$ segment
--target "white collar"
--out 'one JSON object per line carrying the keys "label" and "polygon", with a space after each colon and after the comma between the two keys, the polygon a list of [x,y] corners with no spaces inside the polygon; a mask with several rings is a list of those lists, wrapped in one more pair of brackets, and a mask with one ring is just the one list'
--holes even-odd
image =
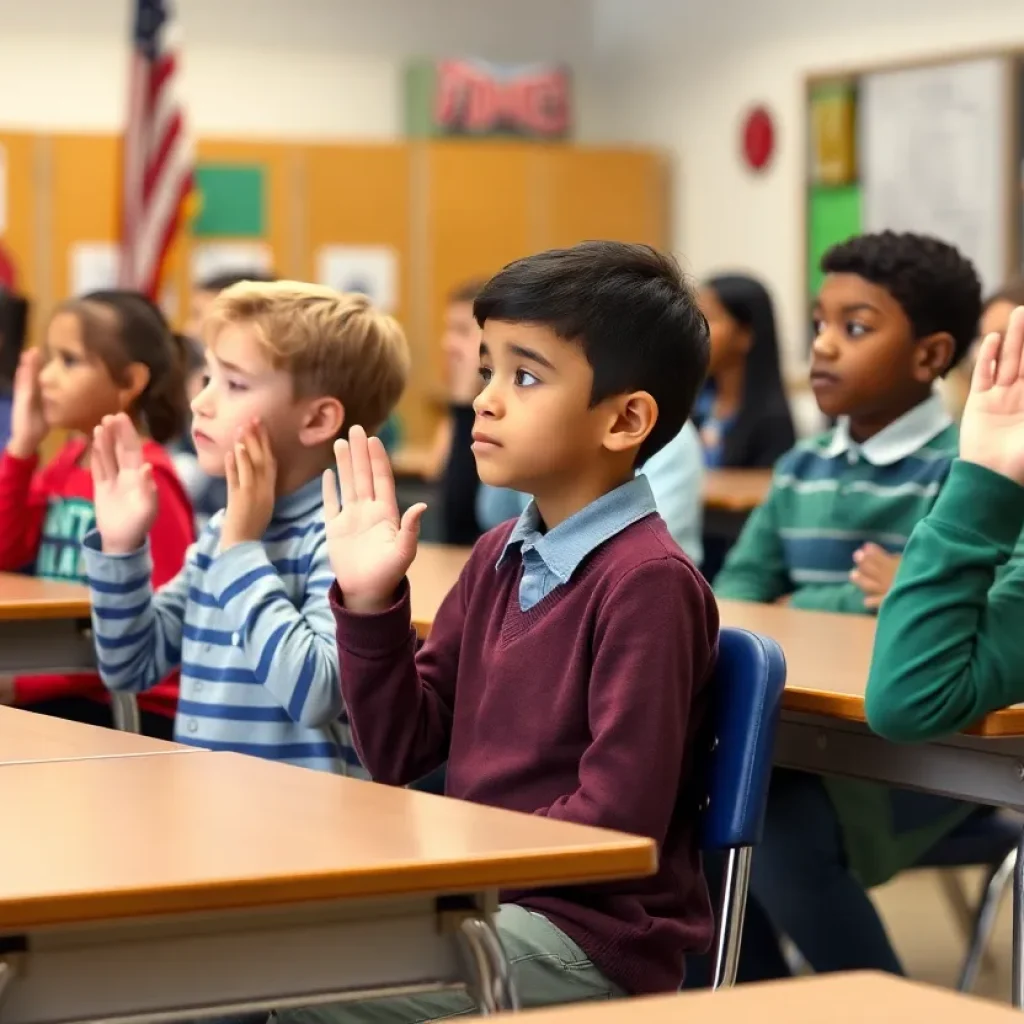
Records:
{"label": "white collar", "polygon": [[911,455],[953,424],[941,397],[934,391],[931,396],[862,444],[858,444],[850,435],[849,417],[840,417],[831,440],[823,452],[827,457],[835,458],[854,450],[858,451],[867,461],[876,466],[886,466],[891,465]]}

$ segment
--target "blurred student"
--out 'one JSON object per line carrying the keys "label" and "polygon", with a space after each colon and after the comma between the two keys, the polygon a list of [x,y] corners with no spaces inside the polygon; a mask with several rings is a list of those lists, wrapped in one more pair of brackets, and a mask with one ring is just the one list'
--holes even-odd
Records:
{"label": "blurred student", "polygon": [[769,468],[795,444],[796,436],[782,377],[773,303],[764,286],[749,276],[732,274],[713,277],[706,282],[699,298],[711,332],[709,380],[695,414],[707,465],[714,468]]}
{"label": "blurred student", "polygon": [[[869,615],[881,604],[910,533],[931,509],[957,452],[957,432],[933,384],[964,356],[975,336],[981,305],[979,279],[973,266],[953,247],[929,237],[885,232],[857,237],[828,251],[823,259],[824,282],[816,302],[811,383],[822,413],[838,422],[833,431],[798,445],[778,462],[767,501],[751,516],[715,584],[718,597],[824,611]],[[816,972],[872,969],[901,973],[900,963],[866,890],[911,865],[974,810],[969,804],[865,782],[776,769],[773,775],[764,835],[752,868],[751,892],[779,932],[790,937]]]}
{"label": "blurred student", "polygon": [[[150,483],[159,512],[147,526],[154,580],[161,584],[178,574],[194,536],[191,507],[162,444],[180,431],[185,413],[180,355],[164,322],[142,295],[104,290],[59,305],[47,328],[44,348],[24,352],[15,378],[11,436],[0,463],[0,571],[27,571],[43,579],[86,582],[80,543],[96,522],[96,504],[100,500],[90,472],[93,433],[106,416],[124,413],[142,434],[139,472]],[[99,725],[113,725],[108,696],[97,674],[73,674],[19,677],[0,686],[0,699],[31,710]],[[139,703],[144,733],[170,739],[178,694],[177,678],[165,672]],[[69,430],[73,435],[50,463],[40,470],[39,447],[50,429]],[[101,650],[99,659],[116,658],[116,652]]]}

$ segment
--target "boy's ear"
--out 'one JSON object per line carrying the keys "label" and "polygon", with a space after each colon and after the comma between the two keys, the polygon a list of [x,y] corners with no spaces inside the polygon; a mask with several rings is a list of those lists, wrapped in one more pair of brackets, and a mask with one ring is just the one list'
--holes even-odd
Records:
{"label": "boy's ear", "polygon": [[943,376],[951,365],[956,347],[952,335],[947,332],[938,332],[919,340],[916,345],[917,357],[915,368],[915,376],[920,383],[929,383]]}
{"label": "boy's ear", "polygon": [[656,401],[648,392],[640,391],[616,397],[613,401],[614,418],[605,435],[603,445],[607,450],[615,452],[625,452],[638,449],[650,434],[657,422],[658,408]]}
{"label": "boy's ear", "polygon": [[340,434],[345,417],[344,408],[338,399],[331,397],[321,397],[308,401],[299,434],[299,441],[306,447],[315,447],[333,440]]}
{"label": "boy's ear", "polygon": [[124,369],[118,390],[122,411],[128,411],[150,383],[151,375],[150,368],[141,362],[133,362]]}

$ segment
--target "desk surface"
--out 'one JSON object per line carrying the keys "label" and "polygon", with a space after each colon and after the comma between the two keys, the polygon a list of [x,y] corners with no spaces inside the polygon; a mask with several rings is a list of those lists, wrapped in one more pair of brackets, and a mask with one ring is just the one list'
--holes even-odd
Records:
{"label": "desk surface", "polygon": [[0,846],[0,919],[6,928],[137,917],[202,909],[248,908],[345,898],[454,893],[640,877],[656,870],[656,850],[649,840],[348,779],[235,754],[202,752],[179,756],[104,759],[15,765],[0,769],[0,789],[6,817],[19,827],[7,830]]}
{"label": "desk surface", "polygon": [[[759,632],[775,639],[782,647],[787,657],[788,677],[784,706],[789,710],[809,712],[847,720],[865,721],[864,696],[872,654],[875,624],[874,617],[801,611],[782,606],[720,601],[721,624]],[[414,625],[421,636],[426,636],[440,603],[456,580],[470,549],[422,544],[409,574]],[[1024,704],[992,713],[967,732],[974,736],[1024,736]]]}
{"label": "desk surface", "polygon": [[137,755],[194,752],[191,748],[135,734],[81,724],[0,705],[0,766],[29,762]]}
{"label": "desk surface", "polygon": [[764,502],[770,488],[772,474],[770,470],[711,469],[705,473],[703,493],[704,504],[706,508],[735,513],[748,513]]}
{"label": "desk surface", "polygon": [[[825,975],[763,984],[751,984],[717,992],[704,992],[629,1001],[629,1018],[641,1024],[748,1024],[753,1020],[767,1024],[856,1024],[869,1020],[874,1024],[906,1024],[909,1020],[935,1024],[960,1024],[963,1020],[976,1024],[1007,1024],[1020,1018],[1019,1013],[1006,1006],[882,974],[853,973]],[[617,1024],[622,1015],[622,1007],[613,1001],[529,1013],[525,1018],[528,1024]]]}
{"label": "desk surface", "polygon": [[90,602],[88,589],[78,585],[41,580],[17,574],[0,573],[0,621],[82,618],[88,619],[90,615]]}

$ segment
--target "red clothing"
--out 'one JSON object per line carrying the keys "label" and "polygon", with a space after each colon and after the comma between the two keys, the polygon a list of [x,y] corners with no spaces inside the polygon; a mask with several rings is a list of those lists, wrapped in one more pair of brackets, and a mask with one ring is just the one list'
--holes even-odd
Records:
{"label": "red clothing", "polygon": [[607,977],[632,994],[675,990],[682,980],[685,953],[706,951],[712,934],[711,908],[698,853],[697,818],[699,795],[694,768],[717,646],[718,612],[710,588],[672,539],[659,515],[651,515],[622,530],[586,558],[571,580],[524,613],[517,597],[523,562],[515,552],[495,568],[513,524],[504,524],[483,537],[436,615],[429,638],[417,656],[406,582],[392,608],[378,615],[360,616],[345,611],[336,583],[331,591],[342,670],[341,681],[357,750],[375,780],[407,785],[447,761],[447,795],[478,803],[651,837],[658,842],[661,866],[655,876],[630,882],[501,894],[503,898],[542,913],[579,944]]}
{"label": "red clothing", "polygon": [[[80,555],[81,541],[94,526],[93,487],[90,471],[79,464],[87,446],[84,440],[70,440],[50,463],[38,471],[38,458],[20,459],[5,451],[0,459],[0,572],[26,572],[41,578],[86,583]],[[156,588],[174,577],[182,568],[187,547],[195,540],[192,508],[166,451],[156,443],[148,440],[143,447],[144,457],[151,464],[160,507],[150,537],[153,565],[153,583]],[[15,680],[15,702],[22,705],[72,695],[104,700],[110,699],[98,675],[91,673],[21,677]],[[174,717],[178,695],[177,673],[138,698],[141,708]]]}

